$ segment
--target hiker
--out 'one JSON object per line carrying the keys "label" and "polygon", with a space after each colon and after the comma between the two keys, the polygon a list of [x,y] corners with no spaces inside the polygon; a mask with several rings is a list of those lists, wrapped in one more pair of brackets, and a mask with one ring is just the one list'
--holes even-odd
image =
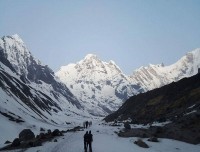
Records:
{"label": "hiker", "polygon": [[86,133],[84,135],[84,148],[85,152],[87,152],[87,150],[88,144],[87,146],[89,135],[87,130]]}
{"label": "hiker", "polygon": [[83,127],[86,128],[86,122],[84,120],[83,125]]}
{"label": "hiker", "polygon": [[88,126],[88,121],[86,121],[86,129]]}
{"label": "hiker", "polygon": [[93,136],[91,133],[91,131],[89,131],[87,143],[87,148],[89,145],[89,152],[92,152],[92,148]]}
{"label": "hiker", "polygon": [[92,121],[90,121],[89,124],[89,126],[92,126]]}

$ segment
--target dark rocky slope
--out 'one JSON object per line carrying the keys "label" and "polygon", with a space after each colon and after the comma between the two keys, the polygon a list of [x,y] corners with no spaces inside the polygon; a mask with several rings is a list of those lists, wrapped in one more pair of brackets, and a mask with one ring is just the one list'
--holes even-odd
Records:
{"label": "dark rocky slope", "polygon": [[157,136],[157,137],[174,139],[184,141],[189,143],[198,144],[200,143],[200,73],[194,76],[189,78],[185,78],[175,83],[170,84],[158,89],[153,90],[146,93],[141,94],[132,97],[125,102],[117,111],[112,114],[107,116],[105,119],[107,122],[114,121],[123,121],[129,119],[131,119],[134,124],[138,123],[149,124],[156,121],[160,122],[168,120],[172,122],[162,127],[150,127],[147,129],[132,129],[123,131],[119,133],[119,136],[128,137],[134,136],[137,137],[146,137]]}
{"label": "dark rocky slope", "polygon": [[133,123],[150,123],[155,121],[159,121],[170,119],[168,120],[173,120],[184,115],[185,114],[195,110],[199,112],[200,100],[200,74],[198,74],[194,76],[189,78],[185,78],[179,81],[151,91],[134,96],[130,98],[115,112],[105,118],[106,121],[121,120],[125,120],[129,118],[131,118]]}

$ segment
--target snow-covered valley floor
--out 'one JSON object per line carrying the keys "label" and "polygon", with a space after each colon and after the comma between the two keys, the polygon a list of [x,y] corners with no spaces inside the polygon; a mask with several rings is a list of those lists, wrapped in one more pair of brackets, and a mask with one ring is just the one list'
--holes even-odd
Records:
{"label": "snow-covered valley floor", "polygon": [[89,128],[84,130],[85,131],[73,132],[69,132],[64,134],[64,136],[57,138],[58,142],[48,142],[39,147],[36,147],[28,149],[23,149],[8,151],[11,152],[84,152],[83,146],[83,136],[85,132],[91,130],[93,135],[93,141],[92,145],[93,149],[93,152],[132,152],[130,151],[137,152],[199,152],[200,150],[200,145],[194,145],[174,140],[166,139],[159,139],[160,142],[156,143],[146,141],[148,140],[146,139],[142,139],[151,147],[146,149],[144,148],[139,147],[133,143],[133,142],[137,140],[137,138],[122,138],[117,136],[117,135],[113,132],[118,130],[118,127],[114,127],[106,125],[100,125],[97,121],[94,125]]}

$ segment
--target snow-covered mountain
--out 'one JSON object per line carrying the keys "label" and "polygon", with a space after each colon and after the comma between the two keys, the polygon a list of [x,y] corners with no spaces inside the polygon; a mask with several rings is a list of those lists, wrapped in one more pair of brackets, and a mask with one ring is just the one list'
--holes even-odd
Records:
{"label": "snow-covered mountain", "polygon": [[[34,58],[25,45],[21,38],[17,35],[7,36],[0,39],[0,52],[1,88],[4,93],[14,96],[29,107],[41,117],[41,113],[52,115],[52,110],[56,113],[67,111],[72,111],[78,114],[83,112],[87,115],[88,112],[94,115],[106,115],[118,109],[124,101],[130,97],[139,93],[154,89],[175,81],[177,81],[184,77],[188,77],[196,74],[198,69],[200,66],[200,49],[197,49],[187,54],[176,63],[170,66],[158,65],[150,65],[147,67],[142,67],[138,69],[130,76],[125,75],[113,61],[107,62],[102,61],[95,55],[89,54],[82,60],[75,64],[71,64],[64,66],[57,72],[55,77],[54,73],[48,66],[44,65],[38,60]],[[16,91],[22,93],[22,95],[16,95]],[[17,89],[12,90],[13,87]],[[27,100],[31,100],[28,103]],[[26,94],[23,92],[27,91]]]}
{"label": "snow-covered mountain", "polygon": [[124,74],[116,64],[112,60],[108,63],[102,61],[98,59],[96,55],[88,54],[84,59],[80,61],[75,64],[70,64],[66,66],[62,66],[58,72],[56,72],[56,76],[64,83],[65,83],[74,95],[81,101],[81,105],[90,112],[94,114],[100,114],[104,115],[116,110],[127,99],[131,96],[157,88],[170,83],[174,81],[177,81],[185,77],[189,77],[196,74],[200,65],[200,48],[188,53],[178,61],[172,65],[168,66],[164,66],[163,64],[155,65],[150,65],[147,67],[142,67],[134,71],[132,75],[128,76]]}
{"label": "snow-covered mountain", "polygon": [[117,108],[121,105],[123,100],[125,100],[130,96],[137,93],[139,86],[132,85],[130,82],[129,77],[123,74],[119,67],[112,61],[108,63],[102,61],[98,59],[96,55],[88,54],[84,59],[75,64],[70,64],[66,66],[61,67],[61,68],[56,74],[64,84],[65,83],[68,87],[78,99],[82,101],[81,104],[91,113],[97,115],[104,115],[118,109]]}
{"label": "snow-covered mountain", "polygon": [[[38,60],[33,57],[27,48],[24,43],[18,35],[11,36],[4,36],[0,41],[0,116],[1,132],[8,132],[7,126],[11,126],[19,128],[16,126],[29,126],[29,127],[33,126],[38,127],[36,122],[40,122],[41,126],[39,127],[47,127],[48,125],[55,126],[65,126],[73,119],[80,117],[81,120],[85,116],[90,116],[87,112],[83,110],[83,108],[77,98],[72,94],[68,88],[55,77],[54,73],[48,66],[44,65]],[[9,129],[13,129],[12,127]]]}
{"label": "snow-covered mountain", "polygon": [[132,82],[133,83],[137,82],[143,89],[147,91],[150,90],[163,86],[172,82],[175,82],[181,79],[186,77],[190,77],[198,73],[198,69],[200,68],[200,48],[198,48],[188,53],[175,63],[171,65],[167,66],[164,66],[164,64],[152,65],[151,64],[147,67],[140,67],[139,69],[135,70],[133,74],[130,77],[130,78]]}

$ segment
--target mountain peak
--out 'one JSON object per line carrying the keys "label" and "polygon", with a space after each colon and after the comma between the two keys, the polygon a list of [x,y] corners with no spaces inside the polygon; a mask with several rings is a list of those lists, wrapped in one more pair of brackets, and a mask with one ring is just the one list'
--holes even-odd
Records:
{"label": "mountain peak", "polygon": [[23,41],[18,34],[15,34],[11,36],[14,40],[20,43],[25,43]]}
{"label": "mountain peak", "polygon": [[194,49],[194,50],[187,53],[188,54],[189,53],[196,54],[200,54],[200,48],[198,48]]}
{"label": "mountain peak", "polygon": [[27,75],[28,73],[28,68],[33,61],[33,59],[35,63],[42,65],[39,60],[35,59],[32,55],[30,51],[28,49],[23,41],[20,37],[19,35],[15,34],[11,36],[3,36],[1,40],[5,43],[0,43],[0,47],[4,49],[2,50],[4,54],[7,54],[7,60],[11,63],[13,67],[18,73],[18,74],[22,74]]}
{"label": "mountain peak", "polygon": [[90,54],[86,55],[84,59],[87,60],[93,59],[97,59],[97,56],[93,54]]}
{"label": "mountain peak", "polygon": [[109,64],[113,65],[117,65],[116,64],[112,59],[111,61],[110,59]]}

